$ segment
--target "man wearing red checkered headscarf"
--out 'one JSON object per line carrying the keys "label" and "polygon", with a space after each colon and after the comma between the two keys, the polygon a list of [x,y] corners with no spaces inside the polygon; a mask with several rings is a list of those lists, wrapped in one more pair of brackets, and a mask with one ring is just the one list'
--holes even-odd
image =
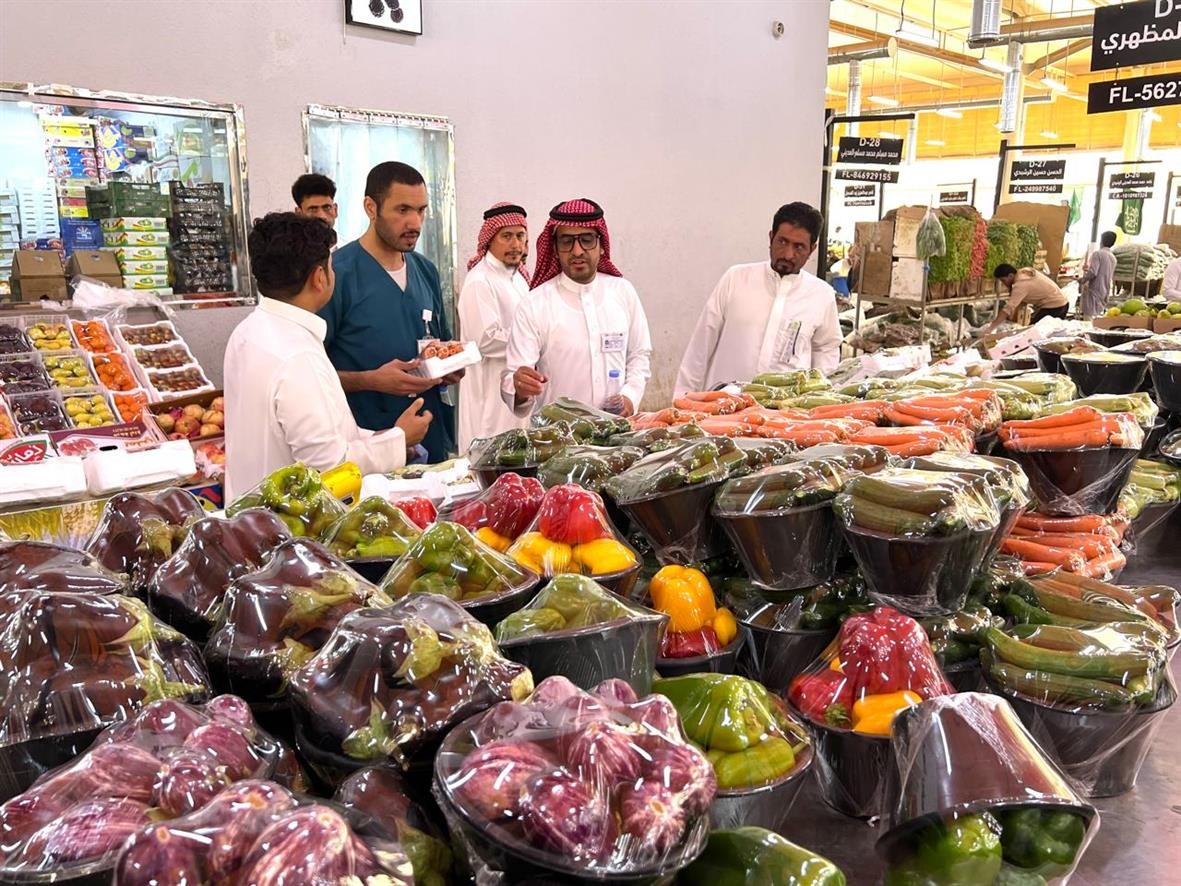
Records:
{"label": "man wearing red checkered headscarf", "polygon": [[591,199],[581,198],[559,204],[552,209],[538,241],[530,298],[522,303],[515,316],[507,347],[507,365],[501,389],[503,399],[517,416],[526,417],[545,404],[565,395],[618,414],[631,415],[638,407],[650,375],[651,340],[645,314],[636,291],[611,261],[609,236],[602,208]]}
{"label": "man wearing red checkered headscarf", "polygon": [[468,269],[457,303],[462,338],[476,342],[484,360],[469,371],[460,387],[458,430],[460,453],[466,452],[473,440],[524,426],[529,419],[515,416],[498,394],[505,365],[505,353],[510,327],[519,304],[528,294],[528,277],[523,264],[528,253],[527,215],[523,207],[502,201],[484,212],[475,255],[469,260]]}

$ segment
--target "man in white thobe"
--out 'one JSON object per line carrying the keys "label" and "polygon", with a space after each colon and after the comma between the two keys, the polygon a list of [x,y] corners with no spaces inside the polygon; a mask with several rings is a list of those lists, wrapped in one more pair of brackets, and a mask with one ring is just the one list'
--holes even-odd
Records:
{"label": "man in white thobe", "polygon": [[505,401],[519,417],[530,415],[543,405],[565,395],[625,417],[638,409],[650,375],[651,340],[647,320],[636,291],[611,261],[609,236],[600,205],[583,197],[554,206],[539,239],[530,296],[519,307],[510,333],[502,392]]}
{"label": "man in white thobe", "polygon": [[336,232],[319,220],[290,213],[272,213],[257,221],[248,238],[251,268],[261,294],[257,308],[233,331],[225,349],[224,368],[226,411],[226,501],[248,491],[273,471],[298,461],[323,471],[349,460],[366,473],[383,472],[405,465],[406,450],[421,441],[431,421],[431,412],[419,412],[424,402],[419,398],[398,418],[395,427],[376,433],[357,427],[338,377],[323,347],[327,323],[315,313],[332,299],[334,284],[331,257]]}
{"label": "man in white thobe", "polygon": [[530,291],[524,263],[528,253],[526,210],[515,204],[498,203],[483,213],[483,224],[478,238],[477,251],[468,264],[468,272],[459,295],[457,307],[462,338],[476,342],[483,358],[480,364],[470,369],[459,387],[458,451],[465,454],[474,439],[487,437],[528,424],[528,419],[514,415],[500,395],[508,337],[517,308]]}
{"label": "man in white thobe", "polygon": [[684,354],[674,389],[677,396],[689,391],[708,390],[722,383],[748,380],[760,373],[815,368],[827,372],[839,365],[841,337],[835,292],[830,285],[802,269],[816,248],[822,221],[820,213],[809,205],[796,202],[781,207],[775,215],[769,237],[769,261],[735,265],[725,272],[706,303]]}

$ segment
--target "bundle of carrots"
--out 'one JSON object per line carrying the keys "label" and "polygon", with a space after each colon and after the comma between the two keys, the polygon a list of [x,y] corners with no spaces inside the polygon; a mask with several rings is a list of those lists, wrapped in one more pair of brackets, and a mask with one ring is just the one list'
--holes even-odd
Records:
{"label": "bundle of carrots", "polygon": [[884,423],[885,414],[891,404],[881,400],[852,401],[854,402],[814,407],[808,411],[808,416],[813,419],[834,419],[849,418],[867,422],[875,425]]}
{"label": "bundle of carrots", "polygon": [[1143,432],[1132,413],[1103,413],[1089,406],[1082,406],[1065,412],[1036,419],[1006,421],[1000,426],[999,435],[1005,448],[1018,451],[1041,450],[1069,450],[1107,447],[1138,448],[1143,444]]}
{"label": "bundle of carrots", "polygon": [[1086,515],[1071,517],[1051,517],[1028,511],[1020,517],[1010,534],[1002,542],[1001,551],[1021,559],[1026,575],[1039,575],[1058,570],[1089,577],[1103,577],[1113,574],[1126,565],[1126,557],[1118,547],[1130,522],[1121,515]]}
{"label": "bundle of carrots", "polygon": [[855,444],[883,446],[898,457],[907,457],[928,455],[938,451],[972,452],[975,440],[971,430],[961,425],[923,425],[911,427],[866,427],[853,434],[849,441]]}
{"label": "bundle of carrots", "polygon": [[1171,640],[1178,636],[1178,623],[1176,610],[1181,597],[1175,589],[1162,585],[1136,588],[1119,586],[1093,578],[1069,573],[1059,572],[1031,579],[1031,583],[1035,588],[1091,602],[1105,602],[1112,601],[1137,610],[1166,629]]}
{"label": "bundle of carrots", "polygon": [[666,428],[691,422],[699,416],[669,407],[656,412],[639,412],[628,418],[633,430],[646,430],[659,427]]}
{"label": "bundle of carrots", "polygon": [[708,391],[706,392],[689,392],[673,401],[673,406],[681,410],[709,415],[729,415],[759,404],[750,394],[733,394],[723,391]]}
{"label": "bundle of carrots", "polygon": [[962,425],[971,429],[974,434],[987,433],[997,429],[1001,423],[1003,410],[1001,400],[994,392],[986,390],[966,390],[960,392],[913,396],[889,403],[883,415],[895,426],[919,426],[931,424],[948,425]]}

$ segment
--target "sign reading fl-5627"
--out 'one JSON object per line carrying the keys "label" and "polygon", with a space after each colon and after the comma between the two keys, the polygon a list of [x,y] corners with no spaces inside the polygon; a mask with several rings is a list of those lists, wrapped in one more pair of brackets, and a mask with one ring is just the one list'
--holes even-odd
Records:
{"label": "sign reading fl-5627", "polygon": [[1168,74],[1127,78],[1120,80],[1095,82],[1088,85],[1087,114],[1094,114],[1132,110],[1181,104],[1181,72]]}

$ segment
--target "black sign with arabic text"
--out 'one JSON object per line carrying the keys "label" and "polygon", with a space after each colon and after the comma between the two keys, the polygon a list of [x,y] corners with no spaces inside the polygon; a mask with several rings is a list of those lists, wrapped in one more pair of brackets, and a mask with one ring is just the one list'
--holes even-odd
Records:
{"label": "black sign with arabic text", "polygon": [[898,183],[900,176],[899,170],[893,169],[838,168],[835,172],[836,180],[887,183]]}
{"label": "black sign with arabic text", "polygon": [[1156,179],[1156,172],[1115,173],[1110,177],[1108,199],[1116,200],[1139,199],[1151,199]]}
{"label": "black sign with arabic text", "polygon": [[939,192],[939,200],[940,204],[968,204],[970,195],[968,190],[950,190]]}
{"label": "black sign with arabic text", "polygon": [[1014,160],[1010,167],[1010,181],[1044,181],[1060,179],[1064,178],[1066,161],[1064,159],[1058,160]]}
{"label": "black sign with arabic text", "polygon": [[1063,182],[1042,182],[1040,183],[1024,183],[1010,184],[1009,189],[1009,194],[1059,194],[1063,192]]}
{"label": "black sign with arabic text", "polygon": [[1142,0],[1117,6],[1101,6],[1095,9],[1090,71],[1112,70],[1116,68],[1181,60],[1181,0]]}
{"label": "black sign with arabic text", "polygon": [[875,206],[877,202],[877,186],[873,183],[863,185],[849,185],[844,187],[844,206],[849,207]]}
{"label": "black sign with arabic text", "polygon": [[898,165],[902,163],[904,141],[900,139],[880,138],[863,138],[846,136],[839,139],[837,162],[842,163],[874,165]]}

